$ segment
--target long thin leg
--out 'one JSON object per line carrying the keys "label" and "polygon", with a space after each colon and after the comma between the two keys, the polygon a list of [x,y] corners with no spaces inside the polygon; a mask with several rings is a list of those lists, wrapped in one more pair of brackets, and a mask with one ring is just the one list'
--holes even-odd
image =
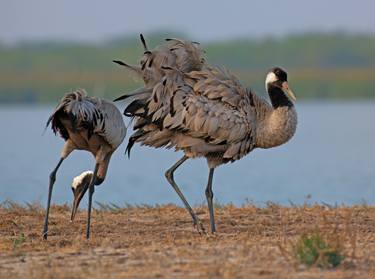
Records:
{"label": "long thin leg", "polygon": [[49,180],[48,196],[46,212],[44,225],[43,234],[43,238],[46,239],[47,239],[48,235],[48,226],[49,212],[51,199],[53,187],[54,183],[56,179],[56,174],[58,170],[64,159],[65,158],[60,158],[60,159],[57,165],[54,170],[50,173]]}
{"label": "long thin leg", "polygon": [[205,192],[207,200],[210,217],[211,232],[214,233],[216,232],[215,222],[214,218],[213,201],[212,181],[213,181],[214,168],[210,168],[209,172],[209,176],[207,186]]}
{"label": "long thin leg", "polygon": [[94,195],[95,182],[98,170],[99,164],[96,164],[95,167],[94,173],[90,182],[89,187],[88,207],[87,225],[86,230],[86,238],[89,239],[90,235],[90,229],[91,217],[92,199],[93,193]]}
{"label": "long thin leg", "polygon": [[166,171],[165,175],[168,181],[174,189],[180,198],[183,202],[186,208],[190,214],[193,220],[193,224],[197,226],[198,232],[200,228],[204,233],[204,228],[201,223],[199,219],[188,202],[187,201],[183,194],[174,180],[174,171],[188,159],[188,157],[184,155],[181,159],[174,164],[171,168]]}

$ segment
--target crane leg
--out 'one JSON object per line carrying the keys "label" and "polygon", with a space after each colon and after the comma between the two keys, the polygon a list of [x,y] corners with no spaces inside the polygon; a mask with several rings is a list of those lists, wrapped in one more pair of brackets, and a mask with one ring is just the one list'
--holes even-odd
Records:
{"label": "crane leg", "polygon": [[56,179],[56,174],[58,170],[64,159],[65,158],[60,158],[60,159],[57,165],[54,170],[50,173],[49,180],[48,196],[47,205],[46,211],[45,218],[43,233],[43,238],[46,239],[47,239],[48,235],[48,222],[50,205],[53,187],[54,184]]}
{"label": "crane leg", "polygon": [[202,224],[190,205],[179,188],[174,179],[174,171],[185,162],[188,158],[188,157],[184,155],[181,159],[174,164],[171,168],[166,171],[165,175],[168,181],[176,192],[184,204],[186,208],[190,214],[193,220],[193,225],[197,227],[198,232],[205,232],[205,230]]}
{"label": "crane leg", "polygon": [[90,237],[90,229],[91,217],[92,199],[94,193],[95,183],[96,178],[98,170],[99,164],[96,164],[95,167],[94,173],[88,187],[89,192],[88,201],[88,212],[87,221],[86,234],[86,238],[89,239]]}
{"label": "crane leg", "polygon": [[209,172],[209,176],[207,186],[205,192],[207,200],[210,218],[211,232],[214,234],[216,231],[214,215],[213,204],[213,197],[212,184],[214,172],[214,168],[210,168]]}

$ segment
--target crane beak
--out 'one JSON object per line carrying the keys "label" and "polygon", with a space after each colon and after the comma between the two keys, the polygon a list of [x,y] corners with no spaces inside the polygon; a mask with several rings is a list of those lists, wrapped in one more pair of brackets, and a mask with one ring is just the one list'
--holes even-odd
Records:
{"label": "crane beak", "polygon": [[71,221],[73,221],[77,212],[80,202],[85,194],[88,188],[88,184],[86,182],[86,184],[81,186],[81,187],[72,188],[73,193],[74,197],[73,205],[71,215]]}
{"label": "crane beak", "polygon": [[295,103],[297,99],[296,98],[294,94],[289,88],[288,82],[286,81],[285,80],[282,84],[281,88],[285,94],[286,93]]}

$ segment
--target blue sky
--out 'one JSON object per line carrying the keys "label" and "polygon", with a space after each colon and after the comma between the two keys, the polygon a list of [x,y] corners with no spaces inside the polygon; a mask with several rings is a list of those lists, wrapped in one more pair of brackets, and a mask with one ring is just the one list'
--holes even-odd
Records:
{"label": "blue sky", "polygon": [[0,41],[7,43],[33,39],[44,40],[49,39],[91,41],[96,42],[126,34],[141,33],[146,33],[158,30],[174,30],[184,32],[194,39],[199,40],[216,40],[239,37],[252,37],[281,36],[291,33],[299,33],[309,31],[342,31],[368,33],[375,33],[375,0],[316,0],[312,1],[294,0],[279,1],[275,0],[262,0],[248,1],[243,0],[221,1],[187,0],[183,1],[173,0],[146,1],[142,0],[133,1],[123,0],[110,1],[86,0],[65,0],[61,1],[53,0],[0,0]]}

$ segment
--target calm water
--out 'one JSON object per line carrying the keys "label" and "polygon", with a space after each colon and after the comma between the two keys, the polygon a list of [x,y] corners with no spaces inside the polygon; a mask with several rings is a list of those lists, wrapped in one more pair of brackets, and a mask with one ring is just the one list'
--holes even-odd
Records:
{"label": "calm water", "polygon": [[[223,203],[232,202],[239,205],[248,199],[260,205],[268,201],[284,204],[291,202],[299,204],[303,203],[307,195],[312,195],[311,202],[317,202],[354,204],[366,202],[375,205],[375,102],[337,103],[308,103],[298,102],[297,107],[299,115],[299,124],[296,135],[289,143],[281,147],[268,150],[256,150],[238,162],[220,167],[216,171],[214,179],[214,192],[216,200]],[[43,135],[44,125],[53,107],[29,106],[0,106],[0,124],[2,128],[0,140],[0,201],[10,199],[18,202],[31,201],[46,203],[48,176],[58,160],[63,141],[49,130]],[[182,154],[167,150],[158,150],[136,146],[133,150],[131,160],[124,156],[125,141],[113,156],[106,180],[102,185],[96,188],[94,199],[101,202],[111,202],[121,205],[125,203],[138,204],[174,203],[182,205],[177,196],[164,178],[164,173]],[[91,155],[83,151],[75,151],[63,164],[58,173],[53,195],[53,202],[59,203],[72,202],[72,193],[70,187],[72,178],[85,170],[93,169],[94,161]],[[197,159],[186,162],[175,174],[176,180],[191,203],[196,204],[206,201],[204,193],[208,172],[205,160]]]}

